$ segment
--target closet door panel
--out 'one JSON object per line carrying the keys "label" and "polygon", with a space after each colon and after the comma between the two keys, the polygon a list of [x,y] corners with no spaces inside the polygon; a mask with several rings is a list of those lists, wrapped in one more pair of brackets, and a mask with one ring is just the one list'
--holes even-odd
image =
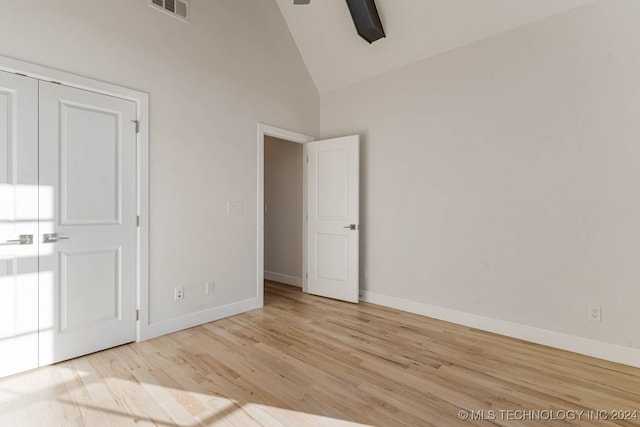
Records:
{"label": "closet door panel", "polygon": [[0,377],[28,370],[38,366],[38,172],[38,80],[0,71],[0,296]]}
{"label": "closet door panel", "polygon": [[135,340],[136,282],[136,105],[131,101],[46,82],[40,82],[39,124],[40,130],[40,207],[42,239],[40,245],[40,365],[49,364],[130,342]]}

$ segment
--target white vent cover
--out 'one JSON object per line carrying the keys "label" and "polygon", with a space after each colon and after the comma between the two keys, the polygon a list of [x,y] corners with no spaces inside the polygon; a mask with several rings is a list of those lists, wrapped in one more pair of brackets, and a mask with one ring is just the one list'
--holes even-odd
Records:
{"label": "white vent cover", "polygon": [[150,6],[158,10],[160,10],[170,15],[186,22],[190,21],[189,20],[189,10],[188,3],[184,0],[150,0]]}

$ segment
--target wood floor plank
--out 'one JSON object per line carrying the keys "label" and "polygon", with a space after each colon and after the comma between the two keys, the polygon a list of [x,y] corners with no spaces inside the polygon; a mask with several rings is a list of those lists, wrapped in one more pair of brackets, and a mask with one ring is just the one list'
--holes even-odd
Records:
{"label": "wood floor plank", "polygon": [[[267,281],[264,308],[141,343],[130,344],[0,380],[0,427],[63,426],[150,426],[173,427],[220,426],[519,426],[639,426],[640,420],[611,420],[611,410],[640,411],[640,369],[621,365],[370,304],[349,304],[304,294],[297,288]],[[546,420],[530,419],[545,410],[554,415],[583,412],[582,418]],[[607,419],[588,418],[590,411],[606,411]],[[472,419],[460,419],[461,411]]]}

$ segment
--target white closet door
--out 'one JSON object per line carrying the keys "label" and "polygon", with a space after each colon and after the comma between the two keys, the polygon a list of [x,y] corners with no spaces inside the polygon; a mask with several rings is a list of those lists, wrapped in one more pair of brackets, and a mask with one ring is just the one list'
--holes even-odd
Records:
{"label": "white closet door", "polygon": [[40,329],[39,339],[40,366],[130,342],[135,340],[136,287],[136,125],[136,106],[134,102],[46,82],[40,82],[39,122],[40,136],[39,168],[40,178]]}
{"label": "white closet door", "polygon": [[0,377],[38,367],[38,247],[35,241],[38,235],[38,173],[37,169],[38,155],[38,125],[37,121],[38,87],[37,80],[0,71]]}

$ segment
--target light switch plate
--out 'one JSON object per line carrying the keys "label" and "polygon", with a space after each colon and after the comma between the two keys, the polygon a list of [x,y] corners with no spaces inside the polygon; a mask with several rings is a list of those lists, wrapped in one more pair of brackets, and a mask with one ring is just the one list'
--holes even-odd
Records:
{"label": "light switch plate", "polygon": [[243,202],[235,201],[228,201],[227,204],[227,212],[228,214],[239,215],[243,213]]}

